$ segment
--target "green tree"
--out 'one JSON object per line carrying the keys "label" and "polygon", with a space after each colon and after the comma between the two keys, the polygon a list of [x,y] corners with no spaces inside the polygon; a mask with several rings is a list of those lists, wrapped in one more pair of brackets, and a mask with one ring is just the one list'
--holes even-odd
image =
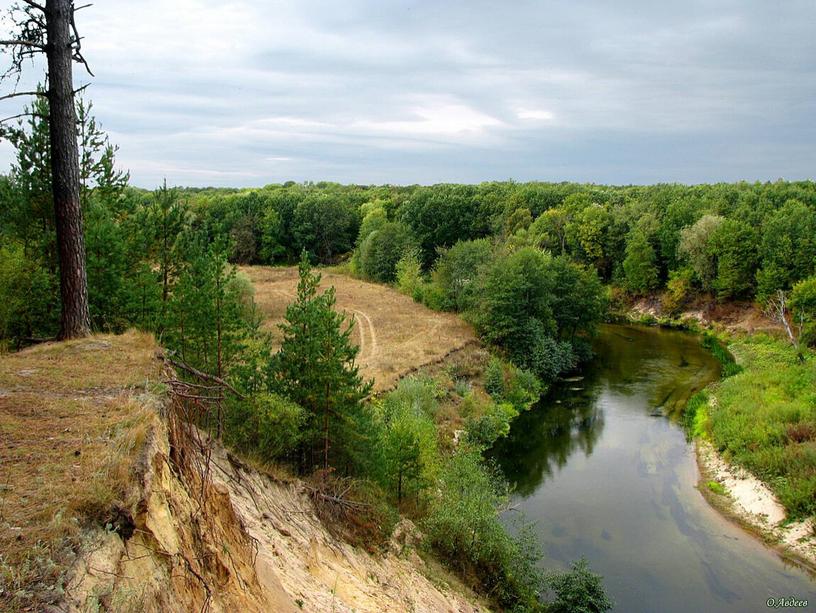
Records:
{"label": "green tree", "polygon": [[146,211],[145,222],[146,241],[150,246],[151,254],[158,263],[158,272],[160,279],[162,307],[163,313],[169,298],[171,287],[182,263],[178,247],[178,242],[188,224],[188,220],[177,189],[167,187],[165,180],[161,187],[154,191],[152,202]]}
{"label": "green tree", "polygon": [[430,268],[436,256],[438,248],[452,247],[457,241],[478,238],[487,234],[487,227],[479,217],[479,208],[475,203],[476,191],[473,186],[444,184],[415,190],[400,209],[401,220],[410,226],[422,252],[423,263],[426,270]]}
{"label": "green tree", "polygon": [[630,235],[626,245],[626,256],[623,263],[627,289],[636,294],[642,294],[655,288],[658,284],[658,270],[656,264],[656,254],[645,232],[636,228]]}
{"label": "green tree", "polygon": [[333,287],[319,294],[320,275],[312,272],[308,257],[304,250],[299,267],[299,280],[296,300],[287,307],[285,322],[279,325],[283,335],[282,346],[272,362],[273,388],[309,411],[315,426],[319,427],[324,471],[329,468],[329,455],[334,424],[343,427],[358,408],[360,403],[369,393],[373,382],[364,382],[355,363],[359,348],[350,341],[352,325],[345,315],[333,310],[336,301]]}
{"label": "green tree", "polygon": [[443,467],[435,489],[437,493],[431,504],[428,516],[422,524],[430,543],[439,553],[462,571],[477,577],[482,591],[491,594],[504,610],[539,610],[542,577],[536,566],[540,554],[528,531],[522,531],[519,537],[512,538],[499,520],[499,512],[507,503],[507,484],[496,471],[485,466],[478,451],[471,447],[461,446],[448,460]]}
{"label": "green tree", "polygon": [[185,236],[181,247],[185,257],[177,280],[170,295],[164,329],[164,338],[170,347],[177,350],[184,361],[200,370],[223,378],[228,374],[243,349],[246,339],[257,326],[257,317],[254,308],[251,283],[242,279],[227,261],[227,249],[224,243],[209,243],[202,232],[194,232]]}
{"label": "green tree", "polygon": [[554,208],[544,211],[533,223],[529,229],[530,236],[533,236],[537,246],[547,249],[553,253],[562,255],[566,253],[567,239],[567,230],[570,220],[567,212],[559,208]]}
{"label": "green tree", "polygon": [[572,241],[576,248],[576,252],[580,254],[583,261],[594,266],[601,276],[607,279],[609,272],[609,262],[607,250],[608,235],[612,220],[607,207],[594,203],[574,215],[573,220],[570,224]]}
{"label": "green tree", "polygon": [[716,260],[716,277],[711,284],[719,299],[726,299],[742,297],[749,295],[753,289],[755,277],[757,258],[757,242],[756,233],[752,227],[742,221],[734,219],[727,219],[722,222],[711,236],[709,246],[710,252]]}
{"label": "green tree", "polygon": [[795,284],[791,293],[790,300],[794,323],[801,329],[799,342],[808,345],[812,345],[816,344],[816,276],[812,276]]}
{"label": "green tree", "polygon": [[435,426],[432,420],[413,399],[395,395],[384,400],[381,409],[383,426],[382,437],[380,441],[385,477],[385,486],[395,493],[398,509],[404,499],[418,494],[433,482],[438,464],[437,435]]}
{"label": "green tree", "polygon": [[708,291],[712,290],[717,271],[717,265],[716,254],[712,248],[711,243],[716,231],[725,220],[722,216],[707,214],[692,225],[685,228],[681,231],[678,246],[678,255],[681,261],[688,262],[703,290]]}
{"label": "green tree", "polygon": [[778,210],[769,215],[763,226],[760,249],[761,269],[757,272],[758,292],[761,298],[767,298],[777,289],[788,290],[798,281],[805,278],[816,270],[816,210],[796,200],[789,200]]}
{"label": "green tree", "polygon": [[422,297],[422,291],[425,284],[422,273],[422,267],[419,253],[417,249],[411,249],[405,253],[397,263],[396,268],[396,284],[399,291],[414,298],[421,301]]}
{"label": "green tree", "polygon": [[465,311],[473,308],[477,305],[478,289],[478,283],[482,270],[490,261],[493,256],[493,246],[487,238],[467,241],[459,241],[453,247],[441,251],[433,272],[433,281],[444,293],[451,308],[457,311]]}
{"label": "green tree", "polygon": [[297,204],[292,217],[292,231],[295,241],[295,247],[309,252],[322,262],[329,264],[336,256],[351,251],[359,228],[359,214],[355,207],[350,203],[324,193],[310,195]]}
{"label": "green tree", "polygon": [[390,283],[395,280],[397,263],[407,253],[416,250],[416,244],[410,229],[406,224],[399,222],[389,222],[382,225],[379,229],[372,232],[363,241],[360,246],[359,264],[361,273],[366,277],[384,283]]}

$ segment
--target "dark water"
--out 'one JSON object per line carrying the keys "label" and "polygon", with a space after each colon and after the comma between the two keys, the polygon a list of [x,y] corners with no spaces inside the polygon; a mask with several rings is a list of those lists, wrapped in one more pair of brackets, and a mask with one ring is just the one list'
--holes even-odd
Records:
{"label": "dark water", "polygon": [[767,611],[768,597],[793,596],[809,599],[809,610],[816,610],[816,583],[807,574],[786,564],[772,551],[722,517],[707,504],[695,487],[698,477],[694,453],[676,419],[688,396],[718,377],[718,365],[691,334],[642,327],[604,325],[596,345],[597,359],[584,373],[585,379],[561,383],[549,396],[514,422],[510,435],[492,451],[506,475],[516,487],[515,504],[535,524],[547,567],[564,566],[584,554],[594,571],[603,575],[606,587],[617,603],[616,612]]}

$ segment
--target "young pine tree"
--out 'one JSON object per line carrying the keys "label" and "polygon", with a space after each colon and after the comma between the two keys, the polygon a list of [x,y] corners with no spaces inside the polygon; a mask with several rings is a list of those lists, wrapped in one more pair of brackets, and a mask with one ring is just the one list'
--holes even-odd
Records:
{"label": "young pine tree", "polygon": [[308,257],[304,250],[299,267],[299,281],[296,300],[288,306],[284,323],[279,324],[284,336],[280,350],[272,362],[272,376],[274,389],[308,410],[312,416],[316,439],[322,442],[322,462],[324,470],[328,469],[332,437],[336,437],[336,427],[348,424],[362,401],[370,392],[373,383],[363,381],[355,361],[359,348],[350,341],[352,326],[346,315],[335,311],[335,292],[333,287],[319,294],[320,275],[312,272]]}

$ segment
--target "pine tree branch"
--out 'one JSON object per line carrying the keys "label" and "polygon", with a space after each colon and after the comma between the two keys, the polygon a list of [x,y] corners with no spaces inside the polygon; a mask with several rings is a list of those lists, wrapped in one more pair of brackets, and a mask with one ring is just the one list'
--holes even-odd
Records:
{"label": "pine tree branch", "polygon": [[0,101],[16,97],[23,96],[40,96],[47,97],[48,93],[44,91],[26,91],[24,92],[16,92],[2,96],[0,96]]}
{"label": "pine tree branch", "polygon": [[0,120],[0,124],[15,119],[28,116],[34,117],[38,117],[47,121],[48,117],[40,113],[30,112],[25,112],[19,114],[8,117]]}

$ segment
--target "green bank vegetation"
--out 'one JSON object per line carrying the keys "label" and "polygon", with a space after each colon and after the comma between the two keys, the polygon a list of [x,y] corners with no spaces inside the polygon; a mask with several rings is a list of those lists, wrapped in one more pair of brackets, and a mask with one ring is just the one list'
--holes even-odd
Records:
{"label": "green bank vegetation", "polygon": [[761,334],[734,338],[728,348],[738,357],[739,366],[731,368],[729,376],[691,399],[686,411],[686,421],[694,436],[707,439],[730,461],[745,467],[767,484],[779,499],[791,519],[803,519],[816,515],[816,362],[812,351],[806,351],[804,360],[800,360],[795,349],[789,342]]}

